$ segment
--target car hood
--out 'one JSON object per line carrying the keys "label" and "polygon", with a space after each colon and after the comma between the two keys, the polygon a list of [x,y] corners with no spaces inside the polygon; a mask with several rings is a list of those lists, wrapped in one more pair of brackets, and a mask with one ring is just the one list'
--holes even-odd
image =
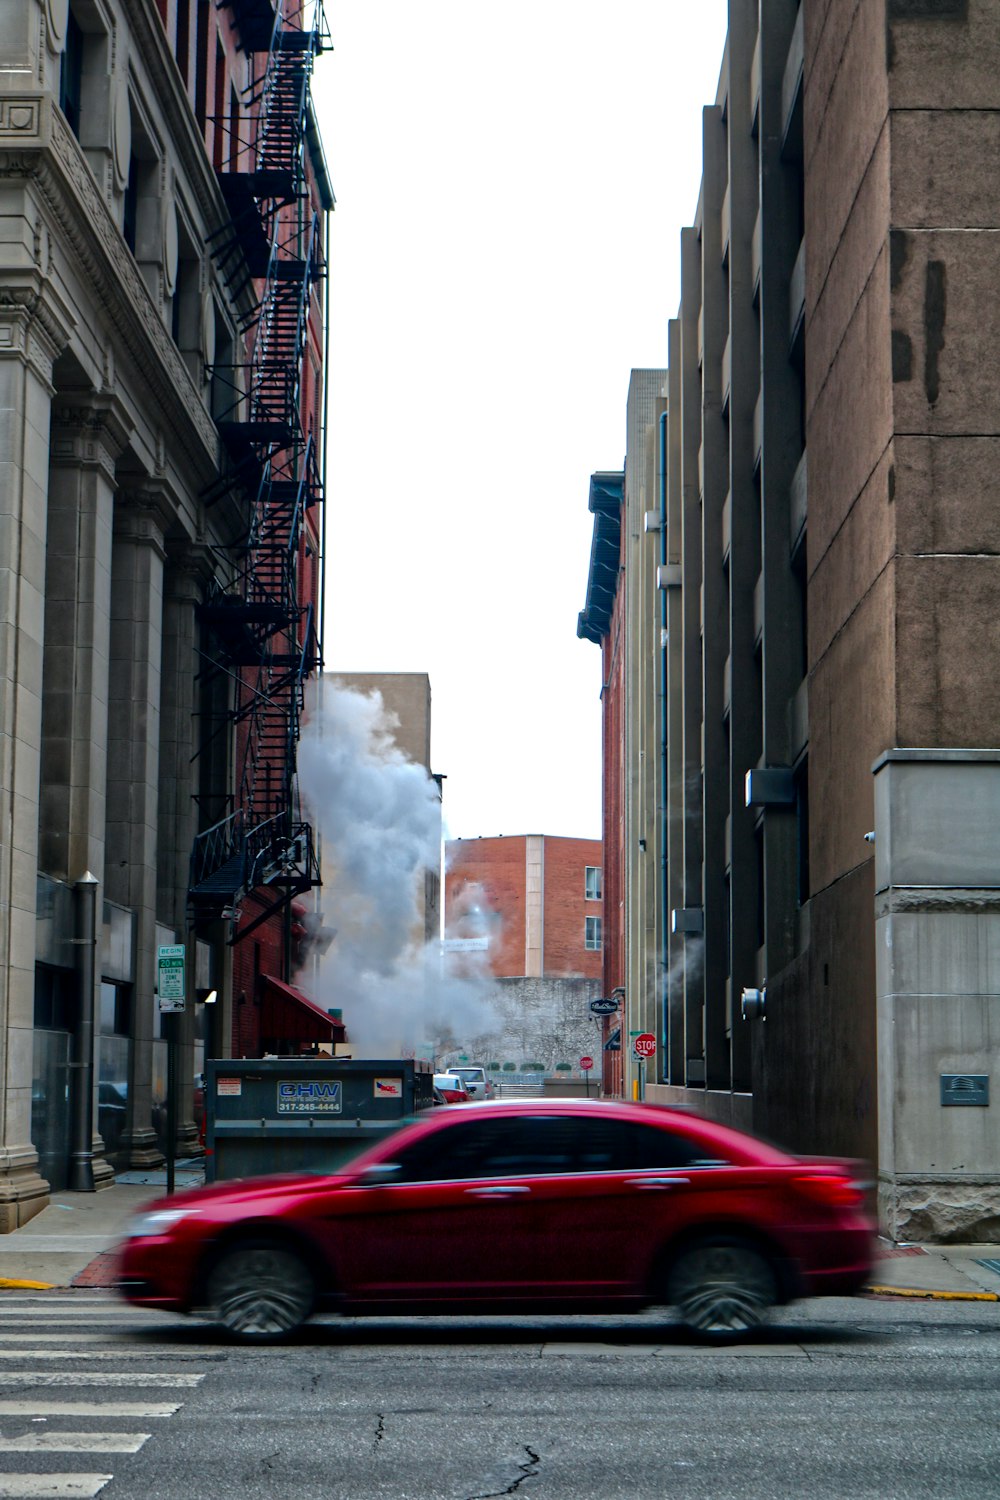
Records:
{"label": "car hood", "polygon": [[348,1181],[347,1174],[319,1175],[312,1173],[291,1173],[235,1179],[180,1191],[167,1196],[162,1196],[143,1205],[142,1212],[209,1207],[221,1207],[227,1204],[237,1204],[248,1199],[260,1204],[270,1197],[280,1197],[290,1193],[325,1192]]}

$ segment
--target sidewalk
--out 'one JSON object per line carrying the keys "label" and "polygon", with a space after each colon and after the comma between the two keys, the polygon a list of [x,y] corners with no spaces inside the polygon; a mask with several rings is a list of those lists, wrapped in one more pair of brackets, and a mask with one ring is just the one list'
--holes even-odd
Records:
{"label": "sidewalk", "polygon": [[[166,1194],[166,1168],[122,1173],[112,1186],[95,1193],[54,1192],[47,1207],[20,1229],[0,1237],[0,1290],[27,1284],[39,1287],[104,1286],[113,1285],[114,1251],[132,1217],[153,1200]],[[175,1190],[201,1185],[204,1180],[203,1163],[183,1160],[175,1166]]]}
{"label": "sidewalk", "polygon": [[[166,1193],[165,1169],[124,1173],[113,1186],[96,1193],[61,1192],[53,1194],[49,1205],[20,1230],[0,1237],[0,1289],[28,1284],[41,1287],[112,1286],[115,1248],[129,1220],[149,1202]],[[874,1295],[993,1302],[1000,1302],[1000,1244],[894,1246],[880,1240],[881,1253],[867,1290]],[[202,1163],[194,1161],[177,1163],[174,1186],[179,1190],[203,1181]]]}

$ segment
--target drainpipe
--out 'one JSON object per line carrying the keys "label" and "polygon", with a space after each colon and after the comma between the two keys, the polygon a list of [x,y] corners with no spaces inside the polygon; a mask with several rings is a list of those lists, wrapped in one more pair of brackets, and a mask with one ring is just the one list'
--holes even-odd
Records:
{"label": "drainpipe", "polygon": [[94,1192],[93,1151],[94,1041],[97,950],[97,879],[88,871],[75,885],[75,943],[77,947],[80,1004],[70,1069],[72,1096],[72,1145],[69,1167],[69,1188],[74,1191]]}
{"label": "drainpipe", "polygon": [[[660,643],[660,687],[661,709],[660,719],[661,851],[661,959],[664,989],[661,1001],[661,1051],[663,1076],[668,1083],[671,1076],[669,1008],[669,996],[666,989],[666,979],[670,972],[668,924],[668,788],[667,784],[668,766],[667,732],[668,728],[668,657],[667,636],[668,614],[668,592],[665,588],[660,591],[661,638]],[[667,463],[666,448],[668,412],[662,412],[659,419],[659,485],[660,515],[659,558],[662,567],[667,564]]]}

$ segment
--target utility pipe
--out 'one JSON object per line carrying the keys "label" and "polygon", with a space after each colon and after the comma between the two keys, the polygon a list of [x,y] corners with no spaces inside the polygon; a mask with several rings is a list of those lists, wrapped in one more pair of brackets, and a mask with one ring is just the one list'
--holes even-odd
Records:
{"label": "utility pipe", "polygon": [[95,1192],[93,1145],[94,1051],[97,952],[97,879],[88,871],[75,885],[75,938],[79,984],[79,1009],[70,1065],[72,1097],[72,1147],[69,1166],[69,1187],[71,1191]]}
{"label": "utility pipe", "polygon": [[[668,777],[668,590],[664,587],[660,592],[660,687],[661,709],[660,715],[661,851],[661,960],[665,986],[660,1009],[662,1071],[665,1082],[671,1080],[669,993],[666,987],[670,972],[669,947]],[[660,513],[659,561],[662,567],[667,564],[667,433],[668,411],[659,415],[659,489]]]}

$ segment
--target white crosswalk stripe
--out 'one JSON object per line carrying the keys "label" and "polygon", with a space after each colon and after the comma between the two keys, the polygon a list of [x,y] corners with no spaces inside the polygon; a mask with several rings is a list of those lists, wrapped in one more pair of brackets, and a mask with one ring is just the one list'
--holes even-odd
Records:
{"label": "white crosswalk stripe", "polygon": [[[0,1349],[0,1361],[19,1361],[29,1358],[40,1361],[70,1361],[79,1362],[82,1358],[90,1361],[149,1360],[149,1350],[138,1348],[93,1349],[82,1350],[78,1347],[73,1349],[44,1347],[34,1347],[36,1340],[26,1338],[17,1340],[18,1347],[14,1349]],[[192,1355],[216,1361],[221,1357],[217,1352],[186,1346],[182,1349],[160,1351],[163,1357],[172,1357],[188,1360]],[[56,1343],[67,1343],[66,1339],[57,1339]]]}
{"label": "white crosswalk stripe", "polygon": [[72,1387],[91,1386],[140,1385],[148,1387],[173,1388],[196,1386],[204,1377],[199,1373],[99,1372],[16,1372],[0,1371],[0,1386],[21,1385]]}
{"label": "white crosswalk stripe", "polygon": [[130,1401],[112,1403],[60,1401],[27,1398],[23,1400],[0,1400],[0,1417],[7,1416],[73,1416],[161,1418],[174,1415],[182,1403]]}
{"label": "white crosswalk stripe", "polygon": [[114,1476],[109,1474],[68,1473],[64,1474],[49,1473],[45,1474],[24,1474],[14,1475],[0,1474],[0,1497],[4,1500],[88,1500],[97,1495]]}
{"label": "white crosswalk stripe", "polygon": [[72,1432],[36,1431],[14,1438],[0,1440],[0,1454],[13,1453],[117,1452],[136,1453],[148,1439],[151,1434],[140,1432],[132,1433],[110,1432],[106,1433],[86,1432]]}
{"label": "white crosswalk stripe", "polygon": [[[123,1464],[140,1451],[163,1421],[180,1412],[185,1400],[203,1382],[206,1370],[156,1370],[150,1366],[161,1358],[218,1360],[218,1351],[192,1349],[191,1345],[155,1347],[148,1336],[164,1323],[160,1314],[122,1306],[112,1295],[61,1296],[0,1292],[0,1495],[0,1500],[91,1500],[116,1476],[109,1472],[89,1472],[87,1461],[105,1464],[115,1455],[123,1455]],[[58,1462],[57,1455],[78,1455],[78,1469],[72,1461],[59,1472],[41,1472],[46,1460]],[[144,1347],[135,1347],[135,1334],[141,1335]]]}

